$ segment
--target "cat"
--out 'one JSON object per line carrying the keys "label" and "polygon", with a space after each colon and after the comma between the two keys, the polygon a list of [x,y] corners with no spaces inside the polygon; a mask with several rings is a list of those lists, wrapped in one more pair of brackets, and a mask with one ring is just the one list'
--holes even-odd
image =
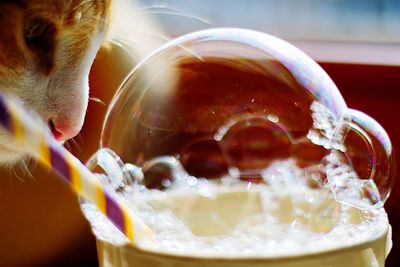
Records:
{"label": "cat", "polygon": [[[49,129],[57,140],[62,142],[75,136],[80,130],[83,124],[89,97],[88,79],[91,66],[100,47],[108,42],[117,43],[129,51],[137,51],[130,53],[134,61],[138,61],[154,49],[170,39],[155,21],[147,16],[148,10],[141,13],[135,0],[0,0],[0,92],[16,96],[28,110],[32,110],[37,119],[38,123],[44,123],[43,127]],[[13,165],[25,157],[24,149],[13,143],[10,137],[5,131],[0,129],[0,165]]]}
{"label": "cat", "polygon": [[[34,111],[49,128],[57,140],[64,141],[75,136],[82,127],[88,102],[88,79],[90,68],[97,52],[105,39],[110,18],[111,0],[0,0],[0,91],[17,97],[25,107]],[[17,145],[13,143],[4,131],[0,129],[0,163],[17,161],[25,154]]]}

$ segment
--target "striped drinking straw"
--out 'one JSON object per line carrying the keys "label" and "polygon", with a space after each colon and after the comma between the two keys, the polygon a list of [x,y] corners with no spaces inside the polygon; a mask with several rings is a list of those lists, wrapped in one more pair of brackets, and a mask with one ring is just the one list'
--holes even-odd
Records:
{"label": "striped drinking straw", "polygon": [[129,211],[129,208],[114,195],[109,193],[101,184],[95,174],[91,172],[75,157],[59,143],[30,116],[14,98],[0,94],[0,125],[10,133],[21,147],[26,149],[27,153],[39,160],[42,164],[58,173],[78,194],[88,200],[96,206],[132,243],[137,244],[141,238],[147,238],[151,239],[151,230],[138,216]]}

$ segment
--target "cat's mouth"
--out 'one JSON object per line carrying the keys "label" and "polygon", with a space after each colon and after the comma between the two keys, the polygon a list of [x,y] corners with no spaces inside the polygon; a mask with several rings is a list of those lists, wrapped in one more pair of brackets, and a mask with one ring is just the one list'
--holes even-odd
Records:
{"label": "cat's mouth", "polygon": [[48,123],[49,128],[54,138],[59,141],[62,137],[62,133],[58,132],[55,126],[53,121],[51,120],[49,120]]}
{"label": "cat's mouth", "polygon": [[74,137],[80,132],[81,128],[81,126],[77,126],[72,123],[68,120],[56,119],[54,120],[50,119],[47,124],[53,136],[57,141],[62,142],[63,142],[70,139]]}

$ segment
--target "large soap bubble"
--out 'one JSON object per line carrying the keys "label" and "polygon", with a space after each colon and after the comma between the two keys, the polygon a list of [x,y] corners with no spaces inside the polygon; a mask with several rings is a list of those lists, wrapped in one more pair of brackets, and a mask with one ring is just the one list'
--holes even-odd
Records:
{"label": "large soap bubble", "polygon": [[127,164],[124,168],[132,173],[134,180],[148,187],[163,190],[182,184],[191,185],[206,181],[218,181],[227,185],[241,183],[265,184],[275,190],[294,190],[305,187],[332,192],[332,196],[339,202],[363,209],[382,205],[390,193],[393,181],[393,152],[388,136],[379,124],[363,113],[349,109],[335,85],[321,67],[306,55],[286,42],[264,33],[240,29],[212,29],[189,34],[171,41],[156,51],[135,68],[120,88],[109,109],[102,133],[101,146],[111,149]]}

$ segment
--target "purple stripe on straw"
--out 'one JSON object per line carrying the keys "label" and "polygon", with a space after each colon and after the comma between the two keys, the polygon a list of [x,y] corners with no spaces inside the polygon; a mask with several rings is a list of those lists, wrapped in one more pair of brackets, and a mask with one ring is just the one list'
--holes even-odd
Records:
{"label": "purple stripe on straw", "polygon": [[125,227],[125,222],[122,211],[120,207],[110,195],[106,192],[105,191],[106,205],[106,213],[107,217],[111,220],[118,229],[125,234],[126,234]]}
{"label": "purple stripe on straw", "polygon": [[69,168],[68,165],[63,156],[61,153],[52,147],[50,147],[51,165],[53,168],[55,170],[70,183],[71,179]]}
{"label": "purple stripe on straw", "polygon": [[4,96],[0,95],[0,124],[8,130],[11,130],[10,116],[8,110],[7,105],[6,105],[4,100]]}
{"label": "purple stripe on straw", "polygon": [[[105,191],[106,211],[105,214],[122,233],[126,234],[125,225],[125,220],[121,209],[117,202],[112,197],[109,193]],[[50,147],[51,163],[53,169],[57,172],[69,183],[71,182],[71,176],[67,163],[64,158],[62,154],[54,147]]]}

